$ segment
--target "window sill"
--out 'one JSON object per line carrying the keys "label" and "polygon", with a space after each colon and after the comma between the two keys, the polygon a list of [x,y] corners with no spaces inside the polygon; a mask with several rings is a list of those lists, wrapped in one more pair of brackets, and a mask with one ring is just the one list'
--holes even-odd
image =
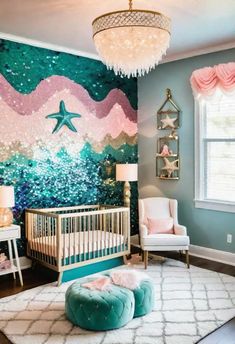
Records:
{"label": "window sill", "polygon": [[205,209],[218,211],[235,213],[235,203],[214,201],[210,200],[195,200],[195,207]]}

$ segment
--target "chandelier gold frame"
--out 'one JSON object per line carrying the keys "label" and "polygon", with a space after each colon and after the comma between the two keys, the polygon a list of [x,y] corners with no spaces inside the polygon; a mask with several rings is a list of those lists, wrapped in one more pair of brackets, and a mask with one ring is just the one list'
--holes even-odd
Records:
{"label": "chandelier gold frame", "polygon": [[143,75],[155,67],[159,62],[169,46],[170,34],[170,29],[171,19],[159,12],[150,10],[132,9],[132,0],[129,0],[129,9],[110,12],[102,15],[94,19],[92,23],[93,33],[93,37],[96,48],[102,60],[108,69],[113,69],[115,74],[129,77],[134,75],[134,77]]}
{"label": "chandelier gold frame", "polygon": [[170,35],[170,27],[171,19],[159,12],[149,10],[133,9],[129,8],[128,10],[123,10],[110,12],[100,16],[94,19],[92,23],[93,29],[93,37],[100,32],[110,29],[114,28],[135,26],[144,27],[151,27],[161,29],[167,31]]}

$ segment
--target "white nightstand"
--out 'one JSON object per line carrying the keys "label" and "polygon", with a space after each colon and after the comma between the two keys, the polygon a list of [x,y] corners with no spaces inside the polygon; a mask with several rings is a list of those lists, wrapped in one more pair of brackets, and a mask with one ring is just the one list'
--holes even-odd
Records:
{"label": "white nightstand", "polygon": [[[12,225],[8,227],[0,227],[0,242],[5,241],[9,242],[8,243],[9,258],[11,262],[11,268],[6,270],[0,271],[0,276],[5,274],[12,273],[13,273],[14,280],[16,277],[14,273],[18,271],[21,286],[23,286],[23,282],[21,270],[19,262],[18,252],[16,243],[16,239],[20,238],[21,236],[20,230],[20,226],[16,225]],[[13,259],[12,242],[13,244],[13,248],[14,248],[16,267],[13,260]]]}

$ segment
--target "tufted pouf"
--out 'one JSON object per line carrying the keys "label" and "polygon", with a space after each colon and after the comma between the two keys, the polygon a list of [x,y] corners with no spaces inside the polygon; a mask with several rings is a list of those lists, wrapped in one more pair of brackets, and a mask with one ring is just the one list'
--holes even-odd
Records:
{"label": "tufted pouf", "polygon": [[153,283],[151,280],[147,279],[142,281],[141,280],[140,286],[137,288],[133,290],[135,301],[135,306],[134,317],[138,317],[143,316],[151,312],[154,306],[154,288]]}
{"label": "tufted pouf", "polygon": [[68,289],[65,298],[65,312],[67,317],[73,324],[85,329],[98,331],[114,329],[120,328],[129,322],[133,318],[135,305],[134,296],[132,291],[112,284],[109,289],[104,291],[96,290],[91,290],[80,285],[93,280],[95,278],[74,282]]}

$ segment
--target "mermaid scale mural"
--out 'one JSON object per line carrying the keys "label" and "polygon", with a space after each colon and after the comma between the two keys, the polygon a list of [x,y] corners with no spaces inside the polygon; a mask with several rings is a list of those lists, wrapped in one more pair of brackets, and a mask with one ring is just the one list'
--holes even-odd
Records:
{"label": "mermaid scale mural", "polygon": [[[122,196],[123,184],[115,182],[115,177],[113,170],[116,162],[137,162],[137,116],[136,105],[137,101],[136,80],[117,77],[100,62],[75,56],[2,40],[0,46],[0,184],[14,185],[16,196],[16,205],[14,212],[16,222],[24,226],[24,209],[30,207],[45,207],[95,203],[100,202],[114,204],[122,204]],[[137,187],[133,186],[132,231],[135,231],[137,192]],[[24,252],[24,230],[23,239],[19,244],[22,255]]]}

